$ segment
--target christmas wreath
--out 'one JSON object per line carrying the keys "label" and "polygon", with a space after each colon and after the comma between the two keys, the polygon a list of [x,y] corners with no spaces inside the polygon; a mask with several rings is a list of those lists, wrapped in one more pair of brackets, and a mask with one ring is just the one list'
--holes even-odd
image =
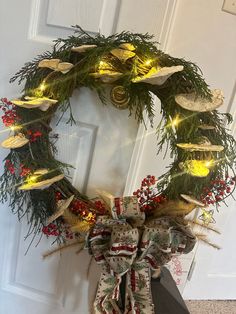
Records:
{"label": "christmas wreath", "polygon": [[[1,202],[10,199],[10,209],[20,217],[27,217],[29,225],[29,233],[34,238],[39,234],[50,236],[61,245],[59,249],[73,245],[84,243],[97,262],[103,264],[103,271],[95,302],[95,312],[100,313],[121,313],[119,302],[119,286],[122,276],[127,275],[125,308],[127,312],[131,309],[136,313],[143,313],[144,308],[149,314],[154,312],[149,289],[150,269],[156,269],[171,259],[172,255],[181,252],[187,253],[194,247],[196,236],[189,227],[189,222],[217,231],[209,224],[214,221],[213,214],[233,191],[235,186],[235,169],[236,142],[226,129],[225,124],[232,121],[230,114],[219,113],[216,109],[223,104],[223,96],[221,90],[210,90],[202,76],[201,71],[194,63],[172,57],[157,49],[153,37],[148,34],[136,34],[124,32],[106,37],[102,35],[92,36],[76,25],[75,34],[65,39],[57,39],[52,50],[44,53],[25,65],[10,81],[24,82],[23,95],[18,99],[9,100],[1,98],[2,121],[12,134],[0,144],[11,151],[5,159],[4,172],[0,178],[1,194]],[[150,175],[143,180],[140,188],[132,196],[116,197],[101,191],[96,199],[91,199],[73,186],[67,177],[67,171],[71,166],[56,160],[56,135],[52,135],[50,123],[56,111],[60,111],[62,117],[66,110],[70,112],[68,123],[74,123],[70,99],[74,91],[81,87],[86,87],[95,90],[104,105],[113,105],[118,109],[126,109],[130,115],[134,115],[138,123],[142,123],[146,114],[153,125],[154,109],[153,94],[160,99],[162,120],[158,126],[154,126],[157,131],[157,152],[161,151],[165,145],[173,160],[168,171],[158,179]],[[191,221],[185,217],[196,207],[201,207],[202,213],[198,220]],[[202,233],[198,238],[216,247]]]}

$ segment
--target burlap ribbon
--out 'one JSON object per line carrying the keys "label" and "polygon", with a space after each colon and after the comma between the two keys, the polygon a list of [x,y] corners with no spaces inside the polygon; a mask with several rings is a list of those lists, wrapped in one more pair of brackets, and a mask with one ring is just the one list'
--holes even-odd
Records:
{"label": "burlap ribbon", "polygon": [[188,253],[194,247],[195,239],[189,228],[177,224],[174,219],[166,217],[145,222],[145,214],[140,212],[138,202],[136,197],[124,197],[122,198],[114,198],[111,205],[112,217],[108,216],[100,216],[97,221],[89,236],[88,241],[89,248],[97,263],[101,264],[103,268],[94,304],[94,312],[97,314],[122,314],[120,299],[120,284],[123,276],[126,276],[126,284],[125,305],[124,314],[143,314],[154,314],[154,306],[152,300],[150,284],[151,270],[155,270],[169,261],[174,253]]}

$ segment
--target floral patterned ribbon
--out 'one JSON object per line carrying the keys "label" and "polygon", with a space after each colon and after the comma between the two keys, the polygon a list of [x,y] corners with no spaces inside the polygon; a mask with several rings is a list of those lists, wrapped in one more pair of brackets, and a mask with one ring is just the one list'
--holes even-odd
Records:
{"label": "floral patterned ribbon", "polygon": [[90,251],[97,263],[102,264],[103,270],[98,287],[94,305],[94,310],[95,314],[121,314],[120,285],[123,276],[126,276],[126,283],[125,306],[124,314],[154,314],[154,306],[152,301],[150,284],[151,270],[155,270],[169,261],[174,253],[187,253],[193,249],[196,240],[188,227],[177,224],[174,219],[167,217],[145,221],[145,217],[144,213],[140,212],[137,197],[124,197],[122,198],[114,198],[111,205],[112,217],[108,216],[100,216],[89,235],[88,244]]}

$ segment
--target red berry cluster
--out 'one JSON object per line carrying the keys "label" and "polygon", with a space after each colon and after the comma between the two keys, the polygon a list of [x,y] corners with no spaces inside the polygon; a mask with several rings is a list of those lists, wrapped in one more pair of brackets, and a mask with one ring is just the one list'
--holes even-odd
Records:
{"label": "red berry cluster", "polygon": [[66,239],[74,239],[74,235],[72,231],[70,230],[69,226],[65,226],[65,230],[64,231]]}
{"label": "red berry cluster", "polygon": [[31,171],[31,169],[26,167],[25,168],[23,164],[20,164],[20,176],[23,177],[27,176]]}
{"label": "red berry cluster", "polygon": [[83,219],[90,223],[94,223],[96,221],[96,217],[95,215],[91,215],[91,211],[89,209],[88,205],[82,201],[75,199],[71,204],[69,208],[71,212],[79,216]]}
{"label": "red berry cluster", "polygon": [[58,236],[60,235],[60,231],[58,230],[58,226],[56,224],[52,223],[51,222],[48,226],[44,226],[42,229],[42,231],[45,235],[50,236]]}
{"label": "red berry cluster", "polygon": [[55,197],[56,201],[58,201],[62,199],[62,194],[58,191],[55,192]]}
{"label": "red berry cluster", "polygon": [[224,179],[218,179],[211,181],[211,183],[209,187],[204,188],[204,190],[201,196],[201,200],[204,204],[208,205],[217,203],[221,201],[227,197],[232,191],[232,188],[235,184],[236,179],[228,176]]}
{"label": "red berry cluster", "polygon": [[37,140],[38,138],[42,136],[42,132],[38,131],[36,131],[28,130],[27,133],[29,137],[29,141],[32,142],[38,141]]}
{"label": "red berry cluster", "polygon": [[1,108],[4,113],[3,117],[2,115],[2,120],[5,126],[8,127],[12,126],[13,125],[18,121],[20,120],[16,113],[16,108],[11,102],[6,99],[8,98],[3,98],[1,99],[2,105],[0,105],[0,110]]}
{"label": "red berry cluster", "polygon": [[9,159],[6,159],[5,164],[6,167],[8,171],[12,174],[16,173],[15,172],[15,169],[13,164],[12,163]]}
{"label": "red berry cluster", "polygon": [[96,208],[96,211],[99,213],[97,214],[104,215],[107,211],[103,202],[99,200],[96,200],[94,203],[94,204]]}
{"label": "red berry cluster", "polygon": [[154,176],[148,175],[147,177],[142,180],[141,187],[136,191],[132,194],[138,197],[138,199],[141,211],[145,211],[145,212],[153,210],[156,206],[166,200],[165,196],[161,195],[158,195],[158,193],[156,185],[157,180]]}

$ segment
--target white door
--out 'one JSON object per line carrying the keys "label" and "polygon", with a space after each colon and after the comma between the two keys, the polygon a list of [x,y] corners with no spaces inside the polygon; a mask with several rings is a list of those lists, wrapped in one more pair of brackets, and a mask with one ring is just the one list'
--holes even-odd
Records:
{"label": "white door", "polygon": [[[236,86],[235,79],[236,61],[235,57],[236,51],[236,16],[222,11],[222,0],[178,0],[173,17],[171,30],[167,39],[166,49],[172,56],[183,57],[196,63],[202,68],[205,78],[212,88],[220,88],[224,91],[225,103],[221,110],[225,112],[231,112],[235,120],[231,128],[232,133],[236,138]],[[182,290],[193,259],[193,265],[183,294],[185,299],[236,299],[236,251],[235,238],[236,204],[233,199],[228,199],[228,207],[222,205],[219,213],[215,214],[216,226],[221,232],[220,236],[209,235],[211,240],[223,248],[219,252],[205,245],[200,244],[197,248],[195,258],[194,253],[184,256],[173,262],[171,266],[174,271],[174,276],[177,282],[181,281],[181,290]],[[148,173],[158,176],[164,172],[170,161],[167,157],[165,160],[159,157],[158,162],[154,156],[156,149],[156,135],[150,127],[146,132],[141,126],[138,133],[140,140],[136,144],[130,170],[129,183],[127,187],[127,192],[137,187],[141,178]],[[155,112],[159,112],[158,100]]]}
{"label": "white door", "polygon": [[[154,33],[160,42],[164,44],[169,28],[169,23],[174,7],[174,1],[138,0],[127,1],[87,0],[26,0],[22,1],[14,0],[1,0],[0,5],[0,39],[1,43],[0,54],[1,65],[0,78],[0,97],[6,97],[11,98],[19,95],[21,88],[16,84],[8,85],[9,78],[26,62],[30,60],[40,53],[50,48],[50,44],[54,38],[66,36],[72,32],[70,25],[79,24],[87,31],[94,33],[100,31],[106,35],[124,30]],[[26,257],[24,254],[29,244],[29,240],[23,241],[27,231],[27,227],[23,221],[19,224],[16,217],[10,213],[6,203],[1,208],[0,231],[0,314],[7,314],[50,314],[89,313],[90,304],[93,299],[100,270],[93,262],[87,279],[89,257],[86,251],[77,255],[74,250],[69,250],[61,255],[55,255],[43,262],[41,255],[50,247],[50,242],[45,239],[36,247],[34,242]],[[75,166],[72,178],[74,185],[92,195],[95,188],[102,188],[120,196],[123,192],[138,127],[135,121],[129,118],[127,112],[117,110],[111,106],[103,106],[95,95],[85,88],[74,94],[72,101],[74,114],[78,124],[71,127],[62,122],[55,131],[61,136],[58,145],[60,159],[70,163]],[[1,124],[0,141],[6,138],[7,134]],[[1,149],[0,154],[1,160],[6,156],[6,152]]]}

